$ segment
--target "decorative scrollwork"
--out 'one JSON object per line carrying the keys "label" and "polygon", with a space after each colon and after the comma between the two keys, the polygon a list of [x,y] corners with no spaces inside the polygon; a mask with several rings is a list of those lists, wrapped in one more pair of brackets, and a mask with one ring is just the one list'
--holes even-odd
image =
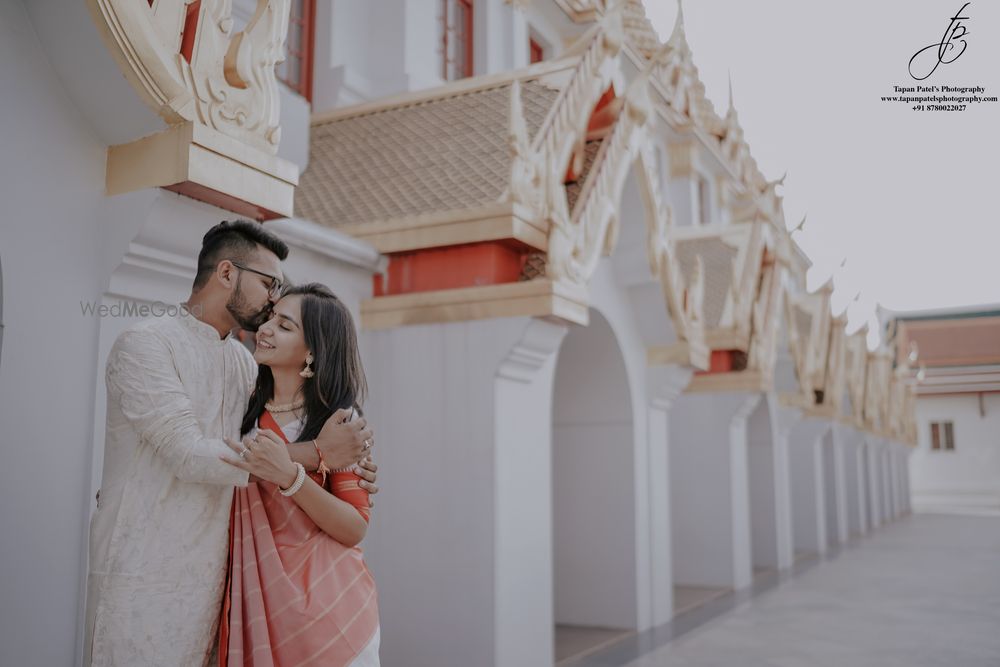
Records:
{"label": "decorative scrollwork", "polygon": [[234,34],[231,0],[160,0],[150,3],[133,0],[86,0],[108,46],[125,75],[144,101],[170,124],[193,120],[272,155],[276,153],[280,139],[280,109],[275,65],[284,60],[290,0],[258,0],[255,12],[244,29]]}

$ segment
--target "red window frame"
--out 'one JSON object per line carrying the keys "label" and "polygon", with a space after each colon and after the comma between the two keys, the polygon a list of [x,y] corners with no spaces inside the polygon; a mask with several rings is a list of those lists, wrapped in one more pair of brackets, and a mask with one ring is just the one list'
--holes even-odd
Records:
{"label": "red window frame", "polygon": [[530,65],[544,60],[544,47],[533,38],[529,38],[529,59]]}
{"label": "red window frame", "polygon": [[[442,78],[446,80],[454,80],[473,76],[473,45],[474,11],[473,0],[442,0],[441,4],[442,38]],[[460,42],[457,46],[464,56],[461,62],[461,71],[457,71],[452,67],[457,62],[449,57],[449,33],[455,33],[455,38]],[[453,4],[462,14],[462,22],[461,31],[455,30],[453,25],[449,21],[449,8]]]}
{"label": "red window frame", "polygon": [[292,3],[289,19],[289,36],[293,23],[300,28],[301,44],[293,44],[286,39],[286,61],[285,66],[289,71],[296,64],[297,80],[293,80],[289,77],[278,77],[292,90],[311,102],[312,98],[313,59],[315,34],[316,0],[301,0],[302,15],[297,17],[294,13],[297,3]]}

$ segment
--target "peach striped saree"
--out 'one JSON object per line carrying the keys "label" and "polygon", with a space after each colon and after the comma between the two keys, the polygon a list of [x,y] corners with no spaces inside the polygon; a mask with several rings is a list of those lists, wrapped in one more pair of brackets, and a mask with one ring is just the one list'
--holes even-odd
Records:
{"label": "peach striped saree", "polygon": [[[261,481],[236,490],[231,513],[231,542],[229,576],[221,620],[219,657],[221,666],[278,667],[321,665],[332,667],[356,667],[378,665],[378,636],[379,624],[375,584],[358,547],[348,548],[321,531],[293,499],[281,495],[274,484]],[[356,484],[360,478],[351,472],[336,471],[326,480],[326,489],[355,506],[368,521],[368,494]],[[267,411],[259,420],[259,428],[272,430],[288,442],[287,437]],[[320,474],[310,473],[314,481],[321,483]]]}

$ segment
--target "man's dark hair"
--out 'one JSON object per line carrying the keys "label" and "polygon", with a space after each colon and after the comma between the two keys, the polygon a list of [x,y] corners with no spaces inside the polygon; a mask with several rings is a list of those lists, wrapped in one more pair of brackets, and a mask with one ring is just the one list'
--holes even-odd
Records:
{"label": "man's dark hair", "polygon": [[287,245],[274,234],[264,229],[262,224],[243,219],[223,221],[213,227],[204,235],[201,250],[199,254],[197,271],[192,289],[197,290],[204,286],[220,261],[227,259],[242,263],[250,262],[258,245],[270,251],[283,261],[287,256],[289,251]]}

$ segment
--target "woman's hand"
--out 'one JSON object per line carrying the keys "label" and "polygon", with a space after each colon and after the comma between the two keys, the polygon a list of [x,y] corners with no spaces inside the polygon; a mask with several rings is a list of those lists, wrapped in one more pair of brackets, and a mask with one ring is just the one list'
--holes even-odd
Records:
{"label": "woman's hand", "polygon": [[297,469],[290,457],[286,443],[271,430],[260,430],[255,439],[248,436],[240,444],[226,438],[224,442],[240,457],[235,459],[222,457],[222,460],[256,477],[276,484],[281,488],[288,488],[295,481]]}

